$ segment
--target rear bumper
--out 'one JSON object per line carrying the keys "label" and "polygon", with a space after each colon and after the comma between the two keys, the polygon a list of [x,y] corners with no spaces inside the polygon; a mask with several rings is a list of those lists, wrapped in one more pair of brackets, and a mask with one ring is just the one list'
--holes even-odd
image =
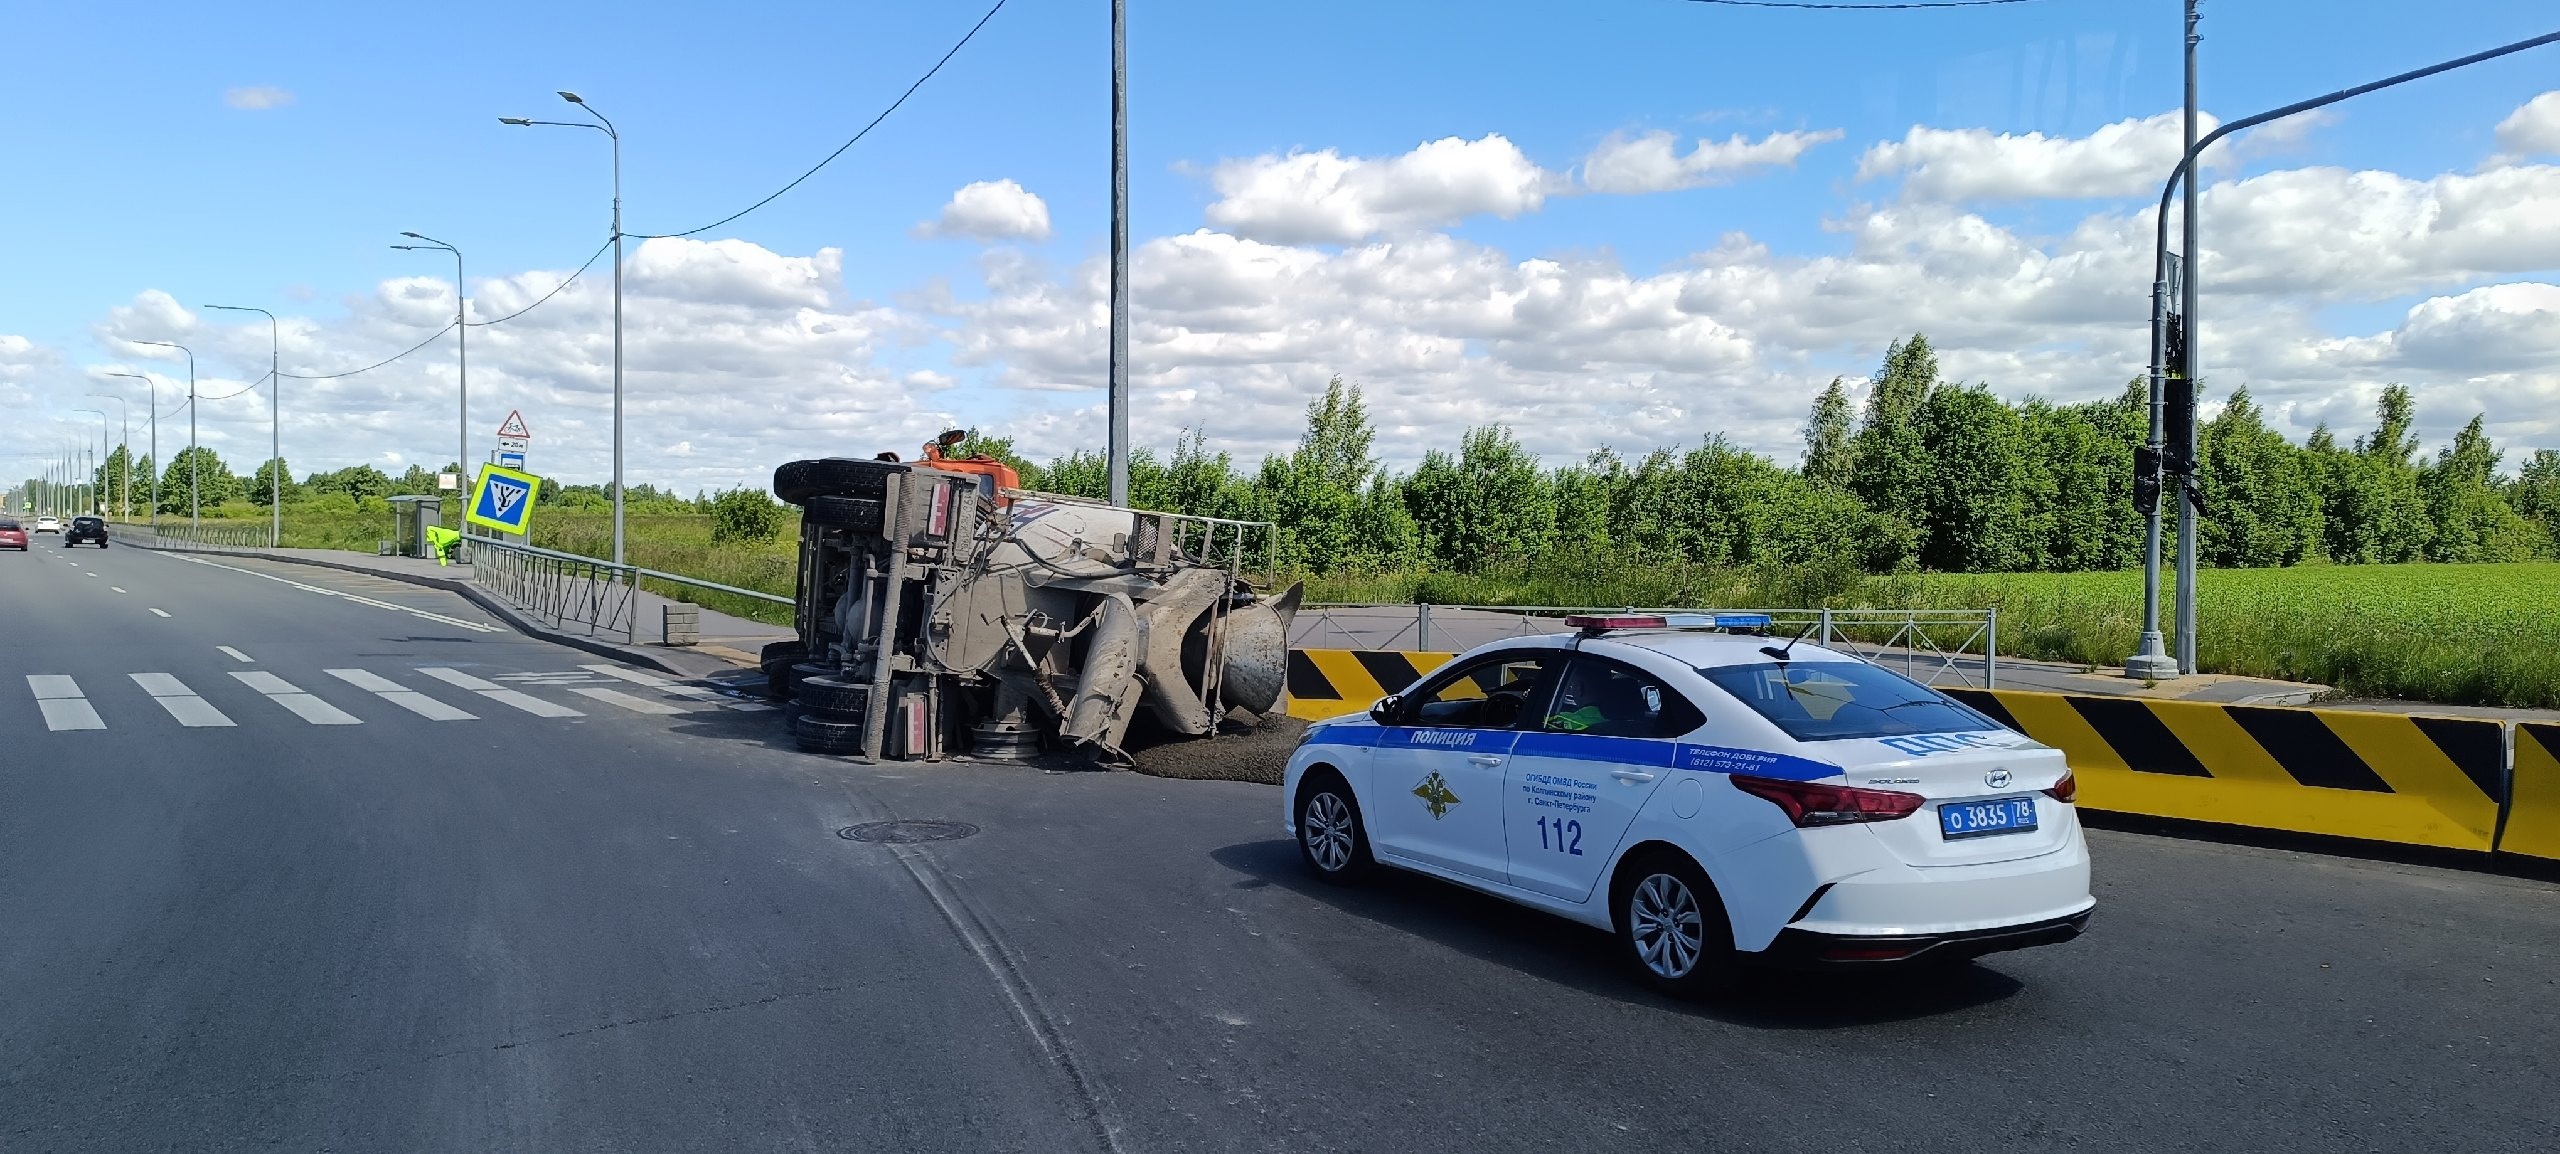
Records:
{"label": "rear bumper", "polygon": [[1782,968],[1862,968],[1964,960],[1986,954],[2070,941],[2083,933],[2093,909],[2085,909],[2070,915],[2004,927],[1915,935],[1842,935],[1792,928],[1781,931],[1767,949],[1750,957],[1765,965]]}

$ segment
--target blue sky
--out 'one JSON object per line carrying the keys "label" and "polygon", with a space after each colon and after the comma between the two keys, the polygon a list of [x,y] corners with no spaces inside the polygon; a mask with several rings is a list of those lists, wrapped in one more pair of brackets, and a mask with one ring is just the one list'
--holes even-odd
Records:
{"label": "blue sky", "polygon": [[[16,378],[31,418],[76,404],[90,366],[137,364],[112,313],[156,289],[181,304],[260,304],[316,326],[303,371],[324,371],[325,329],[349,326],[388,281],[450,275],[440,259],[387,248],[407,228],[461,244],[477,279],[573,267],[604,237],[605,141],[591,133],[500,127],[498,115],[569,118],[553,89],[579,90],[622,126],[626,223],[634,233],[694,228],[765,194],[843,141],[985,12],[984,2],[825,5],[245,4],[12,5],[0,97],[22,111],[0,125],[0,330],[33,348]],[[1859,243],[1843,220],[1896,200],[1896,179],[1860,173],[1869,149],[1921,127],[2067,139],[2174,109],[2179,101],[2178,6],[2161,0],[2062,0],[1933,13],[1760,11],[1664,0],[1244,4],[1131,0],[1133,237],[1142,243],[1204,228],[1220,162],[1330,150],[1349,158],[1392,158],[1430,140],[1503,138],[1543,171],[1566,175],[1609,139],[1668,129],[1681,140],[1838,132],[1795,159],[1713,185],[1634,195],[1554,195],[1518,214],[1474,212],[1418,227],[1474,253],[1611,268],[1638,279],[1689,266],[1735,232],[1781,261],[1848,253]],[[1100,0],[1011,0],[974,43],[881,129],[788,197],[712,235],[794,258],[841,249],[834,311],[883,310],[844,387],[920,389],[876,435],[900,443],[933,418],[1010,427],[1055,450],[1086,436],[1092,396],[1044,375],[1009,337],[978,348],[941,334],[988,323],[930,302],[1004,299],[989,261],[1063,291],[1102,249],[1107,206],[1108,6]],[[2549,7],[2515,0],[2453,0],[2427,5],[2206,2],[2203,94],[2207,109],[2232,116],[2549,29]],[[2425,178],[2479,169],[2502,119],[2560,82],[2560,46],[2367,98],[2307,131],[2252,147],[2216,180],[2332,165]],[[1782,405],[1727,413],[1676,398],[1719,387],[1711,374],[1683,382],[1648,377],[1623,413],[1578,413],[1533,448],[1568,460],[1601,428],[1637,450],[1726,428],[1784,457]],[[1534,389],[1497,368],[1395,381],[1391,357],[1373,372],[1406,418],[1391,460],[1483,417],[1540,426],[1534,390],[1487,409],[1448,404],[1432,390]],[[1280,381],[1221,404],[1219,373],[1204,367],[1157,382],[1183,420],[1140,421],[1143,439],[1162,441],[1167,424],[1197,422],[1250,458],[1288,433]],[[2548,275],[2536,267],[2477,270],[2264,306],[2309,315],[2335,339],[2376,335],[2430,297]],[[449,411],[426,408],[443,361],[422,354],[415,386],[331,403],[373,405],[384,445],[310,426],[296,464],[431,453],[402,429],[449,429]],[[1046,203],[1054,235],[985,242],[916,235],[964,183],[1011,179]],[[1773,342],[1729,321],[1776,380],[1862,371],[1907,319],[1878,309],[1871,326],[1772,354]],[[1994,197],[1965,211],[2034,245],[2064,237],[2095,215],[2133,213],[2146,196]],[[678,482],[756,475],[762,453],[827,447],[780,427],[659,475]],[[2121,359],[2054,378],[1985,355],[1978,368],[2003,390],[2091,395],[2123,380]],[[519,376],[560,427],[592,431],[575,381],[544,394],[533,357]],[[2354,409],[2369,381],[2339,379],[2336,406],[2306,377],[2303,416]],[[2539,377],[2508,395],[2482,384],[2447,401],[2537,403],[2551,386]],[[1283,242],[1326,256],[1395,237]],[[1519,339],[1459,331],[1462,360]],[[225,350],[204,367],[246,381],[260,368]],[[1321,382],[1323,354],[1297,360],[1285,383]],[[347,368],[381,346],[342,332]],[[227,94],[258,87],[282,94],[256,109]],[[1625,356],[1591,372],[1632,382]],[[858,413],[831,427],[870,436]],[[716,371],[682,387],[719,391]],[[1346,351],[1333,372],[1373,363]],[[2513,435],[2560,442],[2528,422]]]}

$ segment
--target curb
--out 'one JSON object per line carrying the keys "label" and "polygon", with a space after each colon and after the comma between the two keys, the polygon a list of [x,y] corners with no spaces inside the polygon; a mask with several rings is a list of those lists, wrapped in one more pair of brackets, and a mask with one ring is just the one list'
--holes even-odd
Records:
{"label": "curb", "polygon": [[689,679],[707,676],[702,672],[684,668],[648,650],[561,631],[545,625],[466,580],[377,570],[324,559],[260,551],[222,548],[176,548],[161,544],[149,544],[127,538],[127,542],[135,547],[173,554],[207,554],[258,559],[334,570],[395,581],[456,594],[483,609],[523,635],[587,652],[623,663]]}

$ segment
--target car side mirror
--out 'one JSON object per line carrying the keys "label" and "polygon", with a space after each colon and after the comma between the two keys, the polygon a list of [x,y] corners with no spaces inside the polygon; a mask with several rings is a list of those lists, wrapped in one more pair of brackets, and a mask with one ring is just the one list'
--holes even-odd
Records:
{"label": "car side mirror", "polygon": [[1373,721],[1380,725],[1391,725],[1401,705],[1401,696],[1391,694],[1377,700],[1369,709],[1369,715]]}

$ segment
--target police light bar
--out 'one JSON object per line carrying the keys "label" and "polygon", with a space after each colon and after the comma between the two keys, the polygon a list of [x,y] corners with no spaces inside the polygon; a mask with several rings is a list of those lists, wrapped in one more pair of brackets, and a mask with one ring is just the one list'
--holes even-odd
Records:
{"label": "police light bar", "polygon": [[1669,628],[1682,629],[1763,630],[1772,627],[1772,617],[1764,613],[1719,612],[1710,614],[1675,614],[1665,617]]}
{"label": "police light bar", "polygon": [[1622,629],[1658,629],[1667,627],[1667,620],[1661,616],[1641,615],[1573,615],[1565,617],[1564,622],[1568,627],[1587,633],[1593,634]]}

